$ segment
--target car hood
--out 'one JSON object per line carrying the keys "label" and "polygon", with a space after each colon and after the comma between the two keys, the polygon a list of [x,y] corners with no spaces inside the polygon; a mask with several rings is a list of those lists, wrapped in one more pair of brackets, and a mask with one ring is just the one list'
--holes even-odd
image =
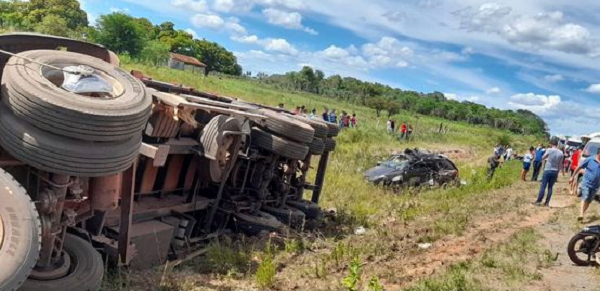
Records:
{"label": "car hood", "polygon": [[381,176],[382,175],[387,175],[395,171],[396,171],[396,169],[384,166],[377,166],[375,167],[370,169],[366,171],[365,171],[364,175],[369,181],[373,180],[377,177]]}

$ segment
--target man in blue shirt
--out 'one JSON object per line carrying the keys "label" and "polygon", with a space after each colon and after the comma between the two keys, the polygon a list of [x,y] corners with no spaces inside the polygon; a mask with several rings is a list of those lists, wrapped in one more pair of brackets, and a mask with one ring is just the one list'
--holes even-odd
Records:
{"label": "man in blue shirt", "polygon": [[536,148],[535,156],[533,164],[533,168],[532,181],[537,181],[538,179],[543,160],[543,158],[545,151],[545,149],[540,143],[537,149]]}
{"label": "man in blue shirt", "polygon": [[582,221],[585,212],[594,198],[597,194],[600,183],[600,149],[598,149],[597,155],[589,157],[581,163],[574,172],[570,179],[570,182],[573,183],[577,174],[581,169],[585,169],[585,173],[582,179],[581,184],[581,204],[580,215],[577,219],[578,221]]}

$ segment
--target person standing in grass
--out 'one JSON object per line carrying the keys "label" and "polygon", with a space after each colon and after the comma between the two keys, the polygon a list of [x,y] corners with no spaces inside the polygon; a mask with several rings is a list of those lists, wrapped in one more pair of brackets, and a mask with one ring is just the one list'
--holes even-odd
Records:
{"label": "person standing in grass", "polygon": [[352,115],[351,121],[350,119],[351,125],[352,128],[356,128],[356,115],[354,112]]}
{"label": "person standing in grass", "polygon": [[506,151],[505,157],[505,161],[510,161],[512,158],[513,154],[513,150],[511,146],[509,144],[508,147]]}
{"label": "person standing in grass", "polygon": [[409,140],[412,135],[413,129],[412,125],[410,124],[408,124],[407,129],[406,139]]}
{"label": "person standing in grass", "polygon": [[401,129],[400,127],[401,133],[401,137],[403,140],[406,136],[407,130],[407,126],[405,121],[403,121],[401,125]]}
{"label": "person standing in grass", "polygon": [[581,203],[580,214],[577,219],[578,221],[582,221],[585,212],[594,198],[597,194],[600,183],[600,150],[599,148],[595,156],[592,156],[583,161],[576,169],[570,179],[570,183],[574,184],[576,176],[581,169],[586,169],[582,179],[581,184]]}
{"label": "person standing in grass", "polygon": [[324,121],[328,122],[329,120],[328,108],[326,107],[324,107],[324,112],[322,113],[322,117]]}
{"label": "person standing in grass", "polygon": [[391,134],[393,133],[392,124],[392,123],[391,119],[388,119],[386,126],[388,133]]}
{"label": "person standing in grass", "polygon": [[537,181],[538,179],[542,163],[542,159],[544,155],[545,151],[545,148],[541,145],[543,144],[539,144],[536,150],[534,158],[533,167],[532,181]]}
{"label": "person standing in grass", "polygon": [[500,155],[494,153],[494,155],[488,159],[489,168],[488,169],[488,173],[487,175],[488,179],[492,179],[496,169],[497,169],[500,164]]}
{"label": "person standing in grass", "polygon": [[336,111],[335,109],[331,109],[330,113],[329,114],[329,122],[336,124],[338,123],[337,120]]}
{"label": "person standing in grass", "polygon": [[524,155],[523,158],[523,168],[521,174],[521,179],[522,181],[526,181],[526,177],[528,172],[530,169],[533,158],[533,156],[535,153],[535,149],[532,147],[530,147],[529,152]]}
{"label": "person standing in grass", "polygon": [[558,142],[558,138],[553,138],[550,142],[551,148],[545,151],[542,160],[546,161],[540,189],[538,195],[538,199],[533,203],[538,206],[541,206],[542,201],[546,193],[547,188],[547,193],[545,201],[542,206],[548,206],[551,199],[554,185],[557,180],[560,171],[564,165],[563,161],[564,157],[563,152],[557,148]]}
{"label": "person standing in grass", "polygon": [[316,108],[313,108],[311,111],[310,115],[309,113],[309,118],[312,119],[316,118],[317,114],[316,112],[317,112]]}

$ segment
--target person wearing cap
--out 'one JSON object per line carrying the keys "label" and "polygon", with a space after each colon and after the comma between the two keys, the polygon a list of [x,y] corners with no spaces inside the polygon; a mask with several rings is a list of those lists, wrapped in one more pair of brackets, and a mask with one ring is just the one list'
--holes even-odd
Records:
{"label": "person wearing cap", "polygon": [[[558,138],[553,137],[550,142],[551,148],[547,149],[542,157],[542,161],[546,160],[545,161],[545,165],[541,183],[540,188],[537,199],[534,203],[535,205],[540,206],[542,205],[542,201],[546,195],[545,203],[544,201],[543,206],[549,206],[550,201],[552,196],[553,187],[556,182],[558,178],[558,174],[561,170],[564,165],[563,158],[564,160],[564,155],[562,151],[557,148],[558,144]],[[547,196],[546,193],[546,188],[547,190]]]}

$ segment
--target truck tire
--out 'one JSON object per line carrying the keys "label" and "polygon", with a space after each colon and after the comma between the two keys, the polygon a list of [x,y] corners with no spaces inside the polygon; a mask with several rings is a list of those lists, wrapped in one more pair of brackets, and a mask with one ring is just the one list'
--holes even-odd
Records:
{"label": "truck tire", "polygon": [[297,209],[290,207],[285,206],[281,208],[272,207],[268,206],[262,206],[261,210],[272,215],[277,218],[281,222],[290,227],[295,229],[299,229],[303,228],[304,223],[305,219],[305,214],[301,211]]}
{"label": "truck tire", "polygon": [[285,225],[278,220],[274,216],[262,211],[258,211],[255,215],[253,215],[242,213],[234,213],[234,219],[235,225],[238,231],[242,231],[244,233],[249,236],[253,236],[258,235],[261,231],[276,232],[283,232],[285,229]]}
{"label": "truck tire", "polygon": [[260,125],[261,128],[267,131],[278,135],[294,141],[306,144],[311,143],[315,134],[315,130],[309,125],[303,122],[301,122],[286,115],[267,109],[262,109],[258,112],[267,117],[266,121]]}
{"label": "truck tire", "polygon": [[299,160],[303,160],[309,152],[309,147],[302,144],[285,139],[264,131],[257,128],[253,128],[251,134],[251,143],[256,146],[262,149],[281,156],[288,159]]}
{"label": "truck tire", "polygon": [[228,131],[241,132],[242,129],[239,120],[225,115],[219,115],[212,118],[204,128],[200,134],[200,145],[206,159],[200,173],[206,178],[215,183],[221,182],[223,172],[228,162],[227,157],[231,157],[234,149],[230,148],[235,144],[235,138],[241,138],[238,136],[224,136],[223,132]]}
{"label": "truck tire", "polygon": [[37,262],[41,243],[41,231],[40,222],[37,210],[24,189],[11,175],[0,169],[0,256],[1,260],[0,275],[0,290],[15,291],[23,284]]}
{"label": "truck tire", "polygon": [[66,234],[63,249],[70,257],[71,263],[70,273],[61,278],[53,280],[38,280],[28,279],[22,286],[21,291],[96,291],[100,290],[104,273],[104,264],[100,253],[93,247],[91,243],[73,234]]}
{"label": "truck tire", "polygon": [[325,122],[321,120],[316,119],[312,119],[302,116],[296,115],[292,115],[293,118],[300,121],[305,123],[311,126],[314,130],[315,131],[314,136],[318,138],[324,138],[328,136],[329,128]]}
{"label": "truck tire", "polygon": [[314,138],[312,143],[309,146],[309,153],[312,155],[321,155],[323,154],[325,149],[325,145],[322,139],[318,138]]}
{"label": "truck tire", "polygon": [[0,104],[0,145],[11,155],[35,168],[54,173],[76,176],[91,177],[106,176],[118,173],[127,169],[137,156],[141,142],[141,133],[127,140],[112,142],[89,142],[62,137],[42,130],[18,119],[4,104]]}
{"label": "truck tire", "polygon": [[328,137],[334,137],[338,135],[340,130],[339,125],[334,123],[328,122],[326,122],[326,124],[328,127]]}
{"label": "truck tire", "polygon": [[335,150],[336,146],[336,141],[330,137],[323,140],[324,144],[324,151],[327,152],[331,152]]}
{"label": "truck tire", "polygon": [[318,204],[314,203],[314,202],[302,199],[303,200],[295,201],[286,201],[287,205],[297,209],[303,212],[305,215],[307,219],[313,219],[317,217],[318,217],[321,212],[321,210]]}
{"label": "truck tire", "polygon": [[60,87],[63,82],[62,72],[44,67],[17,57],[10,58],[4,69],[2,80],[2,88],[3,100],[18,117],[46,131],[67,137],[89,141],[107,141],[126,140],[138,134],[144,129],[150,114],[152,99],[141,82],[121,69],[94,57],[70,52],[53,50],[33,50],[18,54],[40,62],[59,66],[76,65],[85,65],[93,68],[113,85],[115,92],[113,97],[105,98],[93,97],[67,91]]}

